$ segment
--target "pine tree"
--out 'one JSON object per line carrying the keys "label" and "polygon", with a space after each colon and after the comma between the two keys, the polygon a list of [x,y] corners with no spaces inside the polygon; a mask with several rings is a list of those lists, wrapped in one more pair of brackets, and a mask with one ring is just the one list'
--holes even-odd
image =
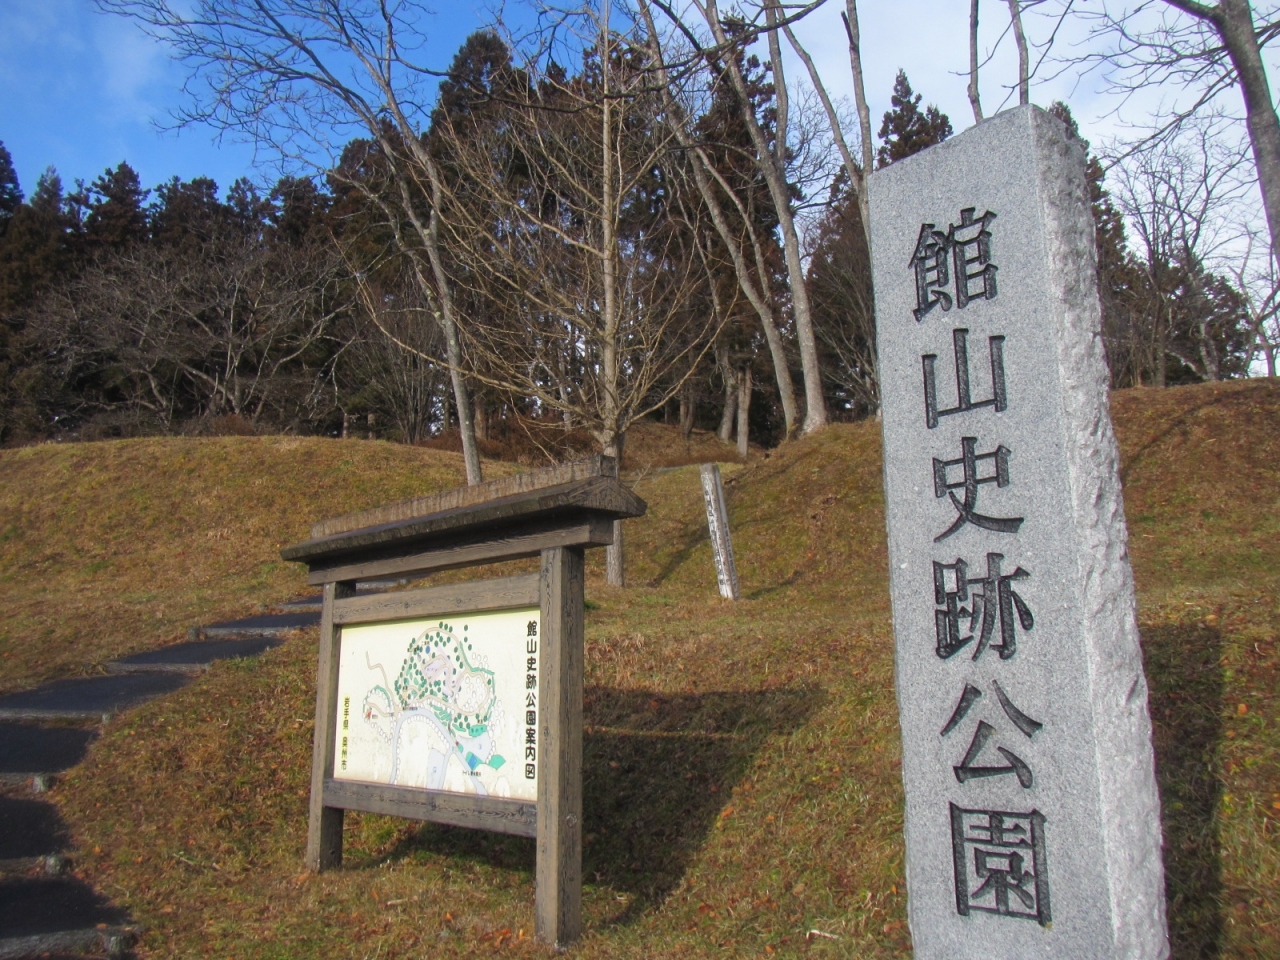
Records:
{"label": "pine tree", "polygon": [[216,181],[206,177],[197,177],[187,183],[176,177],[156,188],[156,199],[149,211],[151,237],[158,243],[169,245],[191,245],[211,239],[224,227],[228,219],[226,210],[218,199]]}
{"label": "pine tree", "polygon": [[1116,208],[1104,184],[1105,172],[1098,158],[1091,152],[1089,143],[1081,137],[1078,126],[1067,104],[1056,100],[1047,111],[1065,124],[1069,136],[1082,144],[1086,152],[1086,177],[1095,229],[1097,257],[1097,281],[1103,317],[1103,337],[1113,387],[1131,386],[1140,379],[1133,371],[1131,318],[1135,286],[1140,282],[1130,258],[1122,215]]}
{"label": "pine tree", "polygon": [[23,200],[23,196],[11,155],[0,140],[0,238],[4,237],[7,227]]}
{"label": "pine tree", "polygon": [[87,189],[78,191],[73,200],[86,209],[85,224],[86,238],[91,247],[118,247],[147,239],[148,227],[144,203],[150,191],[141,188],[138,175],[127,162],[122,162],[113,170],[107,170]]}
{"label": "pine tree", "polygon": [[271,210],[270,202],[262,198],[253,182],[242,176],[234,182],[228,191],[226,201],[226,211],[233,228],[244,238],[260,238]]}
{"label": "pine tree", "polygon": [[270,195],[271,206],[268,217],[274,228],[274,237],[279,242],[297,244],[302,242],[323,229],[324,220],[331,198],[320,192],[313,180],[305,177],[284,176],[277,182]]}
{"label": "pine tree", "polygon": [[49,168],[40,178],[30,201],[18,207],[0,244],[0,317],[10,318],[14,311],[31,303],[37,295],[65,275],[71,265],[70,243],[72,220],[66,212],[61,180],[53,168]]}
{"label": "pine tree", "polygon": [[877,167],[881,168],[943,141],[950,137],[953,131],[949,118],[931,104],[922,113],[919,107],[923,95],[914,93],[904,70],[899,70],[894,85],[891,101],[891,110],[885,112],[878,136],[883,142],[877,152]]}

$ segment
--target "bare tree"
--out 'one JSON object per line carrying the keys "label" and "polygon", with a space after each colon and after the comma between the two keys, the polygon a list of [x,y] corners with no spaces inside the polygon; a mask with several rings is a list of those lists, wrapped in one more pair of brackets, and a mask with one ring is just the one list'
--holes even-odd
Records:
{"label": "bare tree", "polygon": [[[1021,12],[1021,6],[1019,0],[1007,0],[1010,13],[1011,23],[1018,55],[1018,101],[1020,105],[1027,105],[1030,101],[1030,63],[1028,43],[1023,27]],[[976,0],[974,6],[975,13],[974,22],[976,31]]]}
{"label": "bare tree", "polygon": [[1275,258],[1268,254],[1256,256],[1255,251],[1268,249],[1266,237],[1258,235],[1258,231],[1246,228],[1243,235],[1243,247],[1239,254],[1223,265],[1223,270],[1231,276],[1235,287],[1242,295],[1248,318],[1248,325],[1252,338],[1249,366],[1261,355],[1268,378],[1277,376],[1277,355],[1280,350],[1280,273],[1277,269]]}
{"label": "bare tree", "polygon": [[1153,4],[1105,3],[1082,6],[1077,14],[1091,24],[1094,39],[1106,42],[1106,49],[1077,58],[1080,64],[1105,70],[1115,91],[1126,97],[1148,87],[1171,84],[1188,92],[1173,109],[1156,116],[1154,132],[1134,147],[1174,135],[1187,121],[1208,111],[1222,112],[1221,94],[1238,87],[1245,111],[1244,121],[1263,203],[1273,257],[1280,257],[1280,127],[1261,50],[1280,33],[1280,22],[1271,9],[1262,23],[1256,23],[1250,0],[1220,0],[1215,4],[1186,0],[1161,0],[1161,11],[1153,11]]}
{"label": "bare tree", "polygon": [[101,385],[89,402],[100,410],[125,407],[148,412],[163,429],[170,428],[178,415],[193,413],[203,419],[230,413],[251,422],[282,418],[311,391],[317,378],[302,359],[331,328],[346,306],[338,288],[339,265],[332,251],[315,246],[264,245],[247,238],[217,238],[190,249],[139,244],[100,256],[73,280],[52,290],[33,315],[30,331],[42,342],[63,377],[74,380],[88,370]]}
{"label": "bare tree", "polygon": [[[860,28],[857,10],[856,0],[846,0],[846,10],[841,13],[847,36],[856,107],[858,118],[862,155],[862,167],[865,172],[871,170],[874,158],[869,107],[866,100],[861,53]],[[864,201],[863,206],[864,222],[868,221]]]}
{"label": "bare tree", "polygon": [[[676,142],[688,157],[687,176],[691,178],[726,256],[730,257],[738,287],[757,315],[770,352],[787,436],[791,435],[797,419],[795,391],[783,338],[779,327],[766,252],[768,240],[757,227],[760,220],[752,192],[740,190],[714,160],[713,153],[722,148],[735,149],[735,145],[709,143],[695,131],[696,111],[677,94],[691,86],[697,86],[697,72],[680,70],[681,77],[668,64],[685,64],[709,61],[713,76],[709,85],[713,91],[726,75],[718,57],[736,56],[736,50],[706,51],[688,31],[689,49],[670,51],[656,26],[648,1],[638,0],[650,53],[649,69],[655,73],[665,109],[662,116]],[[726,406],[736,402],[736,391],[731,402],[726,394]]]}
{"label": "bare tree", "polygon": [[394,190],[368,198],[384,208],[400,250],[411,260],[413,276],[443,334],[462,435],[468,483],[479,483],[481,471],[463,365],[459,316],[439,248],[441,194],[438,169],[421,138],[422,111],[436,74],[405,53],[417,49],[424,37],[423,12],[416,4],[394,0],[328,0],[300,3],[283,0],[95,0],[101,10],[130,17],[168,46],[190,71],[186,88],[192,103],[179,117],[181,123],[203,123],[243,136],[278,153],[284,159],[329,169],[335,145],[327,138],[357,131],[380,146]]}
{"label": "bare tree", "polygon": [[425,440],[445,418],[446,394],[451,390],[446,368],[435,360],[446,352],[438,326],[428,320],[430,305],[421,300],[420,287],[392,265],[374,263],[375,270],[351,278],[350,286],[355,290],[355,328],[350,332],[342,362],[343,372],[358,384],[353,397],[356,403],[391,423],[402,441],[411,444]]}
{"label": "bare tree", "polygon": [[[469,326],[464,342],[478,379],[533,399],[542,411],[566,413],[591,433],[605,454],[621,460],[628,426],[674,397],[699,358],[712,348],[716,318],[695,315],[687,308],[704,279],[696,244],[703,229],[701,206],[684,201],[680,156],[669,126],[660,123],[662,96],[642,64],[646,44],[605,1],[598,9],[583,7],[560,26],[579,31],[578,49],[585,51],[582,69],[571,75],[561,68],[539,72],[533,62],[521,70],[525,82],[510,84],[493,111],[438,115],[435,132],[449,142],[450,175],[441,179],[450,196],[444,205],[443,244],[456,276],[478,298],[491,305],[486,323]],[[610,583],[623,583],[621,529],[608,558]]]}
{"label": "bare tree", "polygon": [[969,76],[967,91],[974,117],[975,123],[981,122],[983,118],[978,80],[979,74],[978,30],[979,26],[979,0],[971,0],[970,9],[969,32]]}
{"label": "bare tree", "polygon": [[1147,382],[1164,387],[1171,355],[1199,380],[1216,380],[1243,372],[1248,345],[1246,308],[1242,295],[1213,270],[1238,258],[1242,239],[1236,214],[1249,192],[1246,148],[1221,135],[1221,123],[1200,122],[1185,126],[1177,140],[1162,141],[1116,167],[1116,198],[1139,248],[1134,263],[1142,279],[1128,295],[1131,314],[1129,351],[1138,353],[1140,366],[1148,371]]}
{"label": "bare tree", "polygon": [[[783,28],[821,4],[816,3],[785,8],[775,0],[764,0],[749,20],[753,28],[732,37],[715,0],[691,0],[690,5],[700,18],[698,26],[710,37],[708,45],[727,55],[738,43],[749,42],[762,33],[767,41],[776,100],[774,129],[767,132],[755,110],[747,81],[738,58],[725,55],[718,59],[737,96],[743,121],[754,146],[756,164],[767,185],[778,222],[785,259],[792,310],[803,375],[806,407],[803,429],[807,433],[826,425],[827,417],[821,375],[792,196],[792,184],[788,178],[789,125],[791,121],[789,97],[779,35]],[[667,4],[656,4],[668,17],[675,28],[697,43],[693,26]]]}

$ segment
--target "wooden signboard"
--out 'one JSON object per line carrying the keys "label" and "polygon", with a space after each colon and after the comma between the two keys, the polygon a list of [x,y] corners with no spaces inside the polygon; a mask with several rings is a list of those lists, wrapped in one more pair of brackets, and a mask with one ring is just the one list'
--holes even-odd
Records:
{"label": "wooden signboard", "polygon": [[[611,459],[597,458],[321,522],[311,529],[311,540],[282,550],[284,559],[308,564],[311,582],[323,592],[307,865],[317,871],[341,865],[344,810],[358,810],[533,837],[537,844],[535,930],[540,940],[561,947],[576,938],[581,928],[582,723],[584,549],[610,544],[614,520],[643,515],[646,504],[618,482]],[[540,573],[357,597],[358,581],[409,576],[533,556],[540,557]]]}

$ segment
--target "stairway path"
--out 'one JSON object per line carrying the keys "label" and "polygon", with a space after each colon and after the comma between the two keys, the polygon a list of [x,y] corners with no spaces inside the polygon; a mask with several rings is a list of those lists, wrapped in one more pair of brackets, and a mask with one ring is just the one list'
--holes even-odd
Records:
{"label": "stairway path", "polygon": [[[55,681],[0,697],[0,960],[71,957],[128,958],[139,932],[125,912],[84,882],[66,873],[68,832],[55,806],[40,797],[62,773],[79,763],[107,718],[182,687],[218,660],[257,655],[281,643],[285,633],[319,623],[319,597],[307,597],[277,607],[278,612],[195,627],[188,642],[128,656],[105,665],[106,675]],[[385,587],[381,584],[361,584],[364,589]]]}

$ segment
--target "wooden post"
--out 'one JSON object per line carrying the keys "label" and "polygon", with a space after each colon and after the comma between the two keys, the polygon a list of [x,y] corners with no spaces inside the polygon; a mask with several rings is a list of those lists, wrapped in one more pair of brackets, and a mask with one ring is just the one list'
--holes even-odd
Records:
{"label": "wooden post", "polygon": [[581,547],[560,547],[541,551],[541,610],[542,640],[539,685],[539,716],[535,929],[538,939],[559,949],[570,944],[581,932],[582,709],[584,658],[584,555]]}
{"label": "wooden post", "polygon": [[342,859],[343,809],[324,806],[324,780],[333,776],[335,740],[337,723],[336,704],[338,682],[339,632],[334,623],[334,600],[355,596],[355,582],[329,582],[324,585],[319,647],[316,711],[313,739],[313,753],[308,835],[305,858],[308,869],[318,872],[340,866]]}

